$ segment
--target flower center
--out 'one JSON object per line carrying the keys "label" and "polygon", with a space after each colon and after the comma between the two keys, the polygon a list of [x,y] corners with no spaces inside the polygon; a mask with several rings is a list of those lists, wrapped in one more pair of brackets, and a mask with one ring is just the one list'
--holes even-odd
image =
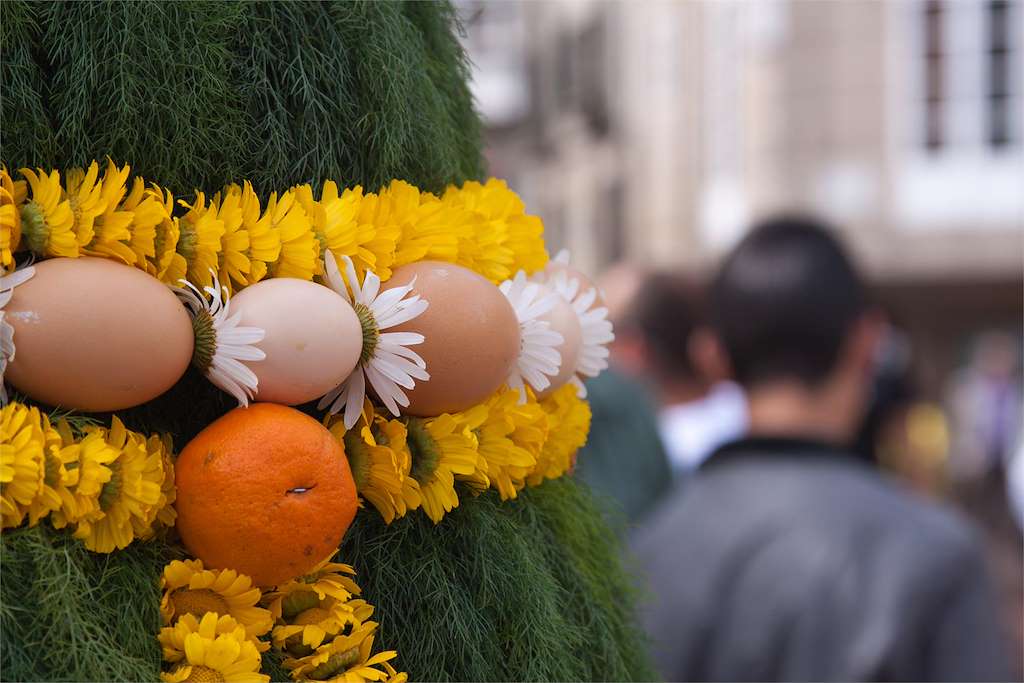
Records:
{"label": "flower center", "polygon": [[189,222],[182,219],[179,224],[181,229],[176,249],[190,264],[194,257],[198,239],[194,226]]}
{"label": "flower center", "polygon": [[191,614],[198,618],[208,613],[216,613],[220,615],[226,615],[230,613],[229,605],[221,595],[212,590],[205,589],[179,589],[173,592],[170,597],[176,614]]}
{"label": "flower center", "polygon": [[356,303],[353,307],[357,315],[361,326],[363,342],[359,362],[360,365],[366,365],[372,359],[380,338],[380,332],[377,323],[373,314],[369,307],[362,303]]}
{"label": "flower center", "polygon": [[290,621],[299,615],[311,609],[318,607],[320,603],[319,597],[314,591],[308,590],[299,590],[291,593],[284,597],[282,601],[282,615],[285,619]]}
{"label": "flower center", "polygon": [[117,459],[108,465],[111,472],[111,478],[103,484],[99,496],[100,509],[105,513],[120,496],[122,489],[122,469],[121,464]]}
{"label": "flower center", "polygon": [[49,229],[47,225],[44,209],[34,200],[27,203],[22,207],[21,214],[24,236],[29,249],[39,255],[44,254],[49,238]]}
{"label": "flower center", "polygon": [[53,488],[59,483],[61,460],[51,451],[47,451],[45,459],[45,469],[44,482],[48,487]]}
{"label": "flower center", "polygon": [[192,318],[192,323],[195,339],[192,362],[200,371],[205,372],[211,364],[217,348],[217,340],[213,317],[207,310],[201,310]]}
{"label": "flower center", "polygon": [[411,468],[410,475],[421,484],[425,484],[435,472],[440,461],[440,451],[436,442],[427,430],[425,421],[419,418],[411,417],[407,418],[408,444],[412,457],[413,462]]}
{"label": "flower center", "polygon": [[190,674],[184,681],[187,683],[225,683],[226,680],[222,673],[214,669],[205,666],[197,665],[192,665]]}
{"label": "flower center", "polygon": [[357,662],[360,656],[359,646],[357,646],[343,652],[332,655],[327,661],[321,664],[308,673],[308,678],[312,680],[325,680],[334,676],[344,671]]}

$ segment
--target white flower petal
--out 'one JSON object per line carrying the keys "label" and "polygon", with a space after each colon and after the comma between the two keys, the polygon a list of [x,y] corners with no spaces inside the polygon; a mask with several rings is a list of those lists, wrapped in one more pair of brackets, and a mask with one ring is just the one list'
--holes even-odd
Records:
{"label": "white flower petal", "polygon": [[377,342],[369,359],[357,367],[346,381],[321,398],[317,407],[321,409],[329,406],[332,414],[344,410],[343,420],[347,428],[353,427],[361,415],[367,382],[371,386],[377,397],[393,415],[399,415],[399,406],[408,406],[409,400],[405,391],[414,387],[417,380],[422,381],[430,379],[422,356],[406,347],[423,343],[424,335],[411,332],[385,332],[385,330],[413,319],[427,309],[429,303],[418,295],[412,295],[414,281],[408,285],[381,291],[381,279],[371,271],[366,271],[363,282],[359,283],[351,259],[343,255],[346,266],[346,274],[356,302],[365,306],[376,324],[378,335]]}
{"label": "white flower petal", "polygon": [[265,331],[261,328],[239,325],[241,318],[240,314],[231,315],[228,295],[226,289],[220,286],[216,273],[211,269],[213,284],[200,290],[187,280],[180,280],[184,287],[172,288],[194,317],[204,312],[212,318],[215,337],[215,350],[209,366],[203,372],[211,382],[234,397],[243,407],[257,394],[258,377],[243,361],[257,361],[265,359],[265,352],[253,345],[265,338]]}
{"label": "white flower petal", "polygon": [[564,341],[562,335],[550,329],[549,323],[538,319],[556,306],[558,294],[540,284],[528,281],[524,271],[519,271],[514,278],[501,283],[499,288],[509,301],[516,313],[520,328],[520,353],[507,381],[509,386],[520,391],[521,401],[525,400],[524,381],[532,386],[535,391],[541,391],[550,385],[550,378],[558,374],[563,359],[558,348]]}

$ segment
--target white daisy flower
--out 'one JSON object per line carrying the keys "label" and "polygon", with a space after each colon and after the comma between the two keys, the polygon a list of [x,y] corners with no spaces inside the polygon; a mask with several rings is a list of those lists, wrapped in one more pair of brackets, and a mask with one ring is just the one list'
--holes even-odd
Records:
{"label": "white daisy flower", "polygon": [[[607,345],[614,340],[613,326],[608,317],[608,309],[604,306],[594,306],[599,293],[595,287],[583,288],[583,282],[577,277],[573,277],[564,270],[559,270],[551,279],[552,287],[570,303],[578,316],[582,332],[582,347],[575,374],[571,380],[581,398],[586,396],[586,388],[578,375],[595,377],[608,367],[609,352]],[[564,266],[569,266],[570,255],[568,250],[562,249],[552,261]]]}
{"label": "white daisy flower", "polygon": [[347,266],[344,280],[333,253],[329,252],[331,258],[324,258],[328,285],[352,304],[362,327],[363,343],[359,362],[352,374],[319,401],[318,409],[328,408],[332,415],[344,410],[343,421],[348,430],[358,421],[362,409],[368,381],[377,397],[393,415],[398,416],[401,408],[410,405],[405,391],[415,387],[415,380],[425,381],[429,379],[425,361],[408,347],[423,343],[426,338],[420,333],[383,331],[416,318],[428,308],[428,302],[417,295],[407,297],[413,289],[415,278],[407,285],[380,292],[381,279],[368,269],[360,286],[352,260],[347,256],[342,256]]}
{"label": "white daisy flower", "polygon": [[[185,279],[178,280],[186,287],[172,288],[192,314],[195,343],[192,362],[212,383],[236,398],[241,406],[247,406],[256,394],[258,379],[255,373],[246,365],[244,361],[260,361],[266,358],[265,352],[254,345],[265,338],[265,329],[252,326],[239,326],[241,313],[230,315],[228,290],[220,285],[216,273],[211,269],[213,285],[202,288],[202,292]],[[203,291],[211,297],[208,301]]]}
{"label": "white daisy flower", "polygon": [[34,267],[29,266],[5,275],[0,269],[0,406],[6,405],[8,400],[3,380],[7,364],[15,359],[14,328],[8,323],[3,320],[4,313],[3,309],[13,296],[14,288],[23,283],[35,275]]}
{"label": "white daisy flower", "polygon": [[524,382],[529,384],[535,391],[540,392],[550,386],[550,378],[558,374],[562,360],[559,348],[564,342],[563,336],[550,328],[550,323],[539,319],[551,310],[557,302],[557,294],[541,284],[527,280],[525,272],[520,270],[513,279],[504,281],[499,287],[514,309],[520,325],[521,347],[519,356],[507,380],[509,387],[518,390],[523,402],[526,396]]}

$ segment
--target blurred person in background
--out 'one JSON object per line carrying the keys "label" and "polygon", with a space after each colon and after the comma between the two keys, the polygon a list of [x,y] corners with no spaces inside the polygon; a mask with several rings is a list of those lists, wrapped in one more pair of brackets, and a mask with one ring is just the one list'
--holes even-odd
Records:
{"label": "blurred person in background", "polygon": [[592,414],[591,427],[586,446],[578,454],[574,474],[609,503],[605,510],[611,515],[611,523],[623,522],[631,526],[640,521],[668,492],[671,482],[669,465],[659,437],[652,398],[644,384],[622,370],[622,358],[624,317],[643,277],[642,271],[625,264],[621,264],[610,269],[599,282],[601,292],[615,330],[616,339],[611,346],[610,367],[596,378],[588,379],[586,383]]}
{"label": "blurred person in background", "polygon": [[676,478],[684,478],[693,472],[714,449],[742,434],[746,426],[746,406],[741,390],[733,383],[724,381],[723,363],[706,321],[706,294],[702,285],[685,277],[668,273],[654,273],[645,278],[635,295],[619,327],[620,343],[618,353],[622,366],[635,376],[644,379],[652,391],[658,406],[658,430]]}
{"label": "blurred person in background", "polygon": [[784,216],[757,225],[726,258],[711,287],[712,323],[735,378],[747,393],[749,424],[748,437],[722,446],[708,458],[686,488],[667,499],[638,536],[633,549],[656,596],[644,615],[658,665],[667,680],[1009,680],[1010,673],[982,555],[972,530],[952,512],[911,495],[889,482],[849,449],[865,411],[882,322],[869,306],[861,279],[836,239],[815,220]]}

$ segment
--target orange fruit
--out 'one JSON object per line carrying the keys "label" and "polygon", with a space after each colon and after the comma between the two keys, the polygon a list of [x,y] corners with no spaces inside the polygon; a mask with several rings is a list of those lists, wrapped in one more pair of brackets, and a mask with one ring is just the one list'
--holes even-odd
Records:
{"label": "orange fruit", "polygon": [[249,575],[257,586],[274,586],[308,572],[337,548],[357,509],[357,492],[342,446],[320,423],[298,410],[271,403],[255,403],[246,408],[236,408],[205,428],[181,452],[175,466],[177,527],[186,548],[208,567],[230,569]]}

